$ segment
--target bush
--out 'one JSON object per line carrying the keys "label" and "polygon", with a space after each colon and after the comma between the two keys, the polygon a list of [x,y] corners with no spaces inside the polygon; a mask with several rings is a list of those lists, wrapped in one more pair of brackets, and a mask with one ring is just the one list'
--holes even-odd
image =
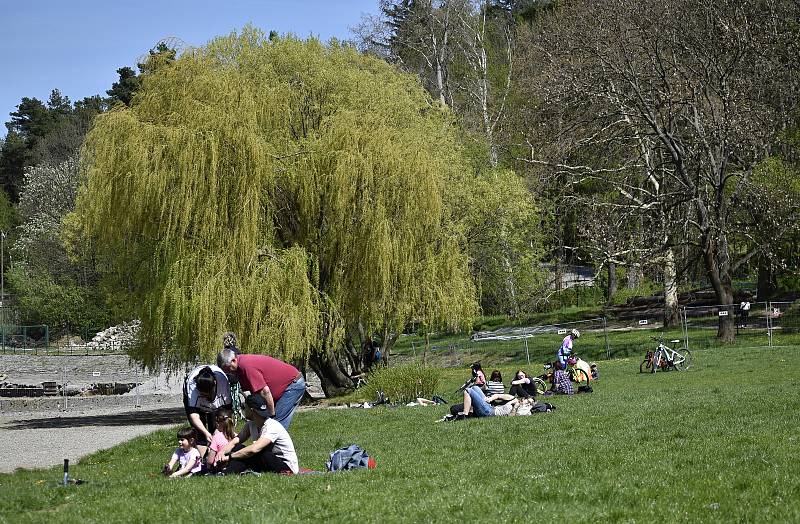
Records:
{"label": "bush", "polygon": [[434,393],[439,383],[440,377],[440,369],[425,367],[418,365],[403,365],[399,366],[381,368],[369,374],[366,393],[373,398],[379,390],[384,392],[387,398],[394,402],[400,402],[404,403],[413,401],[418,397],[430,398]]}

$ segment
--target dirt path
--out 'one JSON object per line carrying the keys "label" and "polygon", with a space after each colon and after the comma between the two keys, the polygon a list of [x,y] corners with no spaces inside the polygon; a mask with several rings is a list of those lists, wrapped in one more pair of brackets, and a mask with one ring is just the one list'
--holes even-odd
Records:
{"label": "dirt path", "polygon": [[72,464],[82,457],[100,450],[110,448],[133,438],[167,427],[176,426],[186,420],[182,405],[175,403],[175,405],[136,409],[124,408],[99,408],[86,411],[65,413],[57,412],[0,413],[0,438],[9,452],[0,464],[0,472],[12,472],[18,468],[42,468],[63,464],[63,459],[69,459]]}

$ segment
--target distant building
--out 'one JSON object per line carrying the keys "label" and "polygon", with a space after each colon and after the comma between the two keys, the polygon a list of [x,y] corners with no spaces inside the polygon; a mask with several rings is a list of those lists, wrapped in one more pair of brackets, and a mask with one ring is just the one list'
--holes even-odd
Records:
{"label": "distant building", "polygon": [[543,264],[540,266],[549,273],[548,287],[551,289],[564,289],[576,286],[593,286],[597,276],[594,268],[590,266],[562,265],[561,270],[560,286],[558,286],[556,271],[556,266],[553,264]]}

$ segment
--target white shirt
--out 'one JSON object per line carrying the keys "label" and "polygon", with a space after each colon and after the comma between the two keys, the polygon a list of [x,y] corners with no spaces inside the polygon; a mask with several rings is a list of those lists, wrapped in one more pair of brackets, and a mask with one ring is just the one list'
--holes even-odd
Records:
{"label": "white shirt", "polygon": [[493,407],[494,412],[494,416],[506,416],[510,415],[511,411],[512,411],[515,403],[510,401],[505,404],[498,406]]}
{"label": "white shirt", "polygon": [[274,445],[272,451],[288,465],[293,473],[298,473],[299,469],[299,465],[298,460],[292,440],[285,428],[277,421],[271,418],[265,420],[264,424],[259,428],[254,421],[248,421],[244,429],[249,430],[249,435],[253,442],[262,439],[269,439]]}
{"label": "white shirt", "polygon": [[[218,367],[214,365],[202,365],[191,370],[186,379],[185,386],[185,393],[189,407],[196,408],[204,412],[212,412],[221,407],[232,403],[229,382],[226,374]],[[214,400],[210,401],[205,397],[199,394],[195,383],[195,379],[202,369],[209,367],[214,374],[217,383],[216,388],[216,395]]]}

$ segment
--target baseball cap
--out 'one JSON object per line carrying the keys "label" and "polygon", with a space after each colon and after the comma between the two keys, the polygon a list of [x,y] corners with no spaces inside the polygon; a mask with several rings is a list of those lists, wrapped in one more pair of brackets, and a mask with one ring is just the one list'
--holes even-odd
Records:
{"label": "baseball cap", "polygon": [[251,394],[246,398],[245,402],[247,406],[262,417],[267,418],[271,417],[273,415],[268,410],[267,404],[263,396],[259,394]]}

